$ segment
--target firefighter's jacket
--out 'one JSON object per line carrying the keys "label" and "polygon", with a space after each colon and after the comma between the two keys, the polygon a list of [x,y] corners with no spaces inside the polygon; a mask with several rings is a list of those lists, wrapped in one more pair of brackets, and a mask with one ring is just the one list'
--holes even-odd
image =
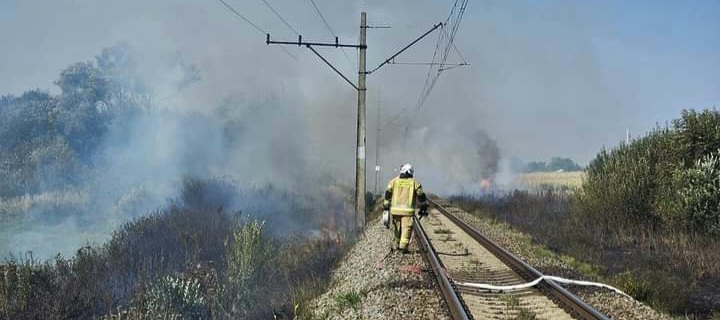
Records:
{"label": "firefighter's jacket", "polygon": [[427,201],[425,193],[423,191],[421,183],[416,180],[412,177],[405,177],[401,176],[395,178],[390,181],[385,192],[383,207],[384,210],[389,210],[392,215],[414,215],[416,208],[416,200],[420,202],[420,208],[424,210],[427,208]]}

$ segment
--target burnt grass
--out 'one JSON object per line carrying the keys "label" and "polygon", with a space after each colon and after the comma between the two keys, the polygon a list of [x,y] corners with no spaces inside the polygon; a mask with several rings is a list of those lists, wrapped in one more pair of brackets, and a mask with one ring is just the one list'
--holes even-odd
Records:
{"label": "burnt grass", "polygon": [[73,258],[58,257],[47,261],[36,261],[31,254],[9,259],[0,265],[0,319],[266,319],[270,318],[293,319],[294,306],[322,292],[327,284],[331,270],[343,254],[344,242],[339,236],[310,238],[298,236],[274,237],[269,234],[267,225],[247,217],[240,211],[230,212],[223,210],[224,200],[232,194],[221,181],[196,181],[186,181],[181,198],[162,209],[125,224],[114,233],[109,241],[101,246],[89,246],[78,249]]}
{"label": "burnt grass", "polygon": [[534,241],[556,253],[569,256],[592,266],[589,270],[583,270],[586,276],[614,285],[641,301],[646,302],[654,308],[678,316],[693,318],[717,317],[720,309],[720,252],[720,240],[704,235],[690,234],[675,230],[664,230],[630,224],[609,225],[601,222],[603,218],[583,213],[577,207],[575,193],[548,189],[532,191],[516,191],[509,193],[465,195],[453,196],[448,199],[469,213],[507,223],[520,231],[531,235]]}

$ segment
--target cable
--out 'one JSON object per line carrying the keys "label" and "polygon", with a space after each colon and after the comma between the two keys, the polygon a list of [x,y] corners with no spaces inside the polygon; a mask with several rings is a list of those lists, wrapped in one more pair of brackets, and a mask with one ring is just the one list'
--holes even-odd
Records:
{"label": "cable", "polygon": [[416,109],[419,109],[424,103],[432,88],[430,84],[432,81],[431,79],[434,66],[433,64],[436,63],[436,56],[440,49],[440,45],[445,34],[445,32],[441,32],[438,36],[438,40],[431,60],[431,64],[428,70],[420,96]]}
{"label": "cable", "polygon": [[443,65],[439,63],[425,62],[392,62],[392,61],[387,64],[404,65],[432,65],[451,66],[463,66],[467,64],[463,63],[459,63],[455,64],[456,63],[450,64],[445,64]]}
{"label": "cable", "polygon": [[[327,29],[333,37],[338,38],[336,34],[332,29],[317,5],[314,0],[310,0],[311,3],[315,10],[315,11],[319,16]],[[343,54],[350,65],[352,66],[352,62],[348,55],[347,54],[344,48],[342,48],[342,50]]]}
{"label": "cable", "polygon": [[[269,34],[268,33],[243,15],[241,14],[231,6],[229,4],[222,0],[216,0],[225,6],[224,7],[227,9],[236,16],[243,20],[249,24],[255,29],[263,35]],[[294,55],[288,51],[285,47],[281,47],[282,50],[292,58],[295,60],[298,60],[297,56]]]}
{"label": "cable", "polygon": [[[430,67],[428,71],[424,85],[416,109],[420,109],[424,104],[430,93],[436,84],[441,72],[453,68],[443,68],[441,67],[435,68],[436,65],[445,65],[451,49],[455,47],[456,51],[463,61],[465,63],[464,59],[457,49],[454,44],[454,39],[458,30],[465,11],[467,7],[469,0],[463,0],[458,8],[459,0],[455,0],[455,1],[446,20],[446,25],[450,26],[451,31],[449,33],[443,29],[443,31],[439,37]],[[435,64],[438,51],[441,51],[440,59],[438,64]],[[433,75],[433,70],[436,73]],[[457,8],[457,15],[455,13]],[[447,40],[445,44],[445,39]]]}
{"label": "cable", "polygon": [[300,33],[294,28],[280,15],[278,11],[277,11],[265,0],[260,0],[283,22],[290,30],[292,30],[295,34],[299,35]]}
{"label": "cable", "polygon": [[310,1],[316,12],[319,16],[323,22],[325,26],[331,34],[332,35],[335,37],[337,37],[337,36],[333,31],[329,24],[325,18],[322,14],[319,8],[315,2],[313,1],[315,0],[310,0]]}
{"label": "cable", "polygon": [[606,284],[595,282],[568,279],[554,276],[544,275],[530,282],[522,284],[502,286],[480,283],[463,282],[459,281],[453,281],[456,285],[478,289],[506,292],[521,290],[536,286],[537,284],[546,279],[565,284],[570,284],[584,286],[593,286],[608,289],[626,297],[630,299],[634,299],[632,297],[619,289]]}
{"label": "cable", "polygon": [[254,23],[244,16],[238,12],[232,7],[224,1],[222,0],[216,0],[218,1],[224,5],[229,11],[235,14],[235,15],[243,20],[249,24],[253,27],[263,35],[267,34],[267,32]]}
{"label": "cable", "polygon": [[454,42],[453,45],[454,50],[460,58],[462,61],[462,63],[467,64],[467,62],[466,60],[459,50],[455,44]]}

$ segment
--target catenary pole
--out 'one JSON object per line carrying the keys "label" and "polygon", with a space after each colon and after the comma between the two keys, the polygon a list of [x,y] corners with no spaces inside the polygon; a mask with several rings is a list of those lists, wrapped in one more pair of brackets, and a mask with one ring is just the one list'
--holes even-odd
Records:
{"label": "catenary pole", "polygon": [[[266,34],[266,44],[292,45],[305,46],[315,54],[326,64],[356,90],[358,94],[356,145],[355,205],[354,211],[353,228],[357,231],[361,231],[365,224],[366,206],[365,193],[366,195],[366,97],[367,91],[366,78],[371,72],[367,71],[366,62],[367,40],[366,34],[368,28],[374,28],[367,25],[367,16],[365,12],[361,12],[360,37],[360,42],[358,45],[348,44],[341,44],[336,36],[334,43],[327,43],[303,41],[302,35],[298,35],[298,41],[279,41],[271,40],[270,33]],[[356,86],[330,62],[321,55],[314,47],[331,47],[340,48],[349,47],[359,49],[358,74],[358,82]],[[373,70],[376,71],[410,47],[443,24],[437,24],[430,30],[403,48]]]}
{"label": "catenary pole", "polygon": [[364,228],[365,220],[366,205],[365,201],[366,185],[366,119],[366,95],[367,91],[366,84],[366,54],[367,48],[366,41],[367,21],[365,12],[361,12],[360,40],[359,59],[358,82],[358,99],[357,132],[356,171],[356,179],[355,212],[357,220],[357,228]]}
{"label": "catenary pole", "polygon": [[377,99],[377,113],[376,130],[375,153],[375,182],[374,195],[379,195],[380,193],[379,187],[380,183],[380,175],[381,169],[380,160],[381,138],[380,140],[381,132],[381,102],[379,96],[380,92],[379,87],[376,91]]}

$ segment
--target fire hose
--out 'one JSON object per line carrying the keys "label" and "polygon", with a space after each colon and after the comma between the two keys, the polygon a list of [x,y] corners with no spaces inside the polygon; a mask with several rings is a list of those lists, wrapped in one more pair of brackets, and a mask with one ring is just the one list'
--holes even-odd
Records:
{"label": "fire hose", "polygon": [[570,284],[584,286],[593,286],[611,290],[628,298],[633,299],[631,296],[612,286],[601,283],[586,281],[574,280],[553,276],[544,275],[530,282],[516,285],[500,286],[487,284],[455,281],[453,282],[457,285],[472,288],[506,292],[511,291],[515,291],[535,286],[542,281],[546,279],[565,284]]}

